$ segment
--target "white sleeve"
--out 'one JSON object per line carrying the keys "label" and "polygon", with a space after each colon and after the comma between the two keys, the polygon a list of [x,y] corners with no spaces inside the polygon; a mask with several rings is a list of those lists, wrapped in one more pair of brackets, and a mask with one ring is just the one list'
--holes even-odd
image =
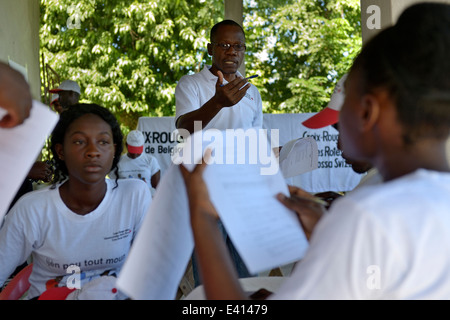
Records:
{"label": "white sleeve", "polygon": [[184,75],[186,76],[181,77],[175,89],[176,108],[175,123],[180,116],[197,109],[201,107],[200,103],[200,99],[199,95],[195,81],[191,80],[189,75]]}
{"label": "white sleeve", "polygon": [[160,166],[158,160],[153,156],[149,154],[145,154],[145,162],[150,171],[150,177],[154,175],[156,172],[160,171]]}
{"label": "white sleeve", "polygon": [[0,287],[4,283],[16,268],[18,266],[24,263],[31,254],[37,233],[36,230],[31,224],[24,209],[25,206],[21,205],[21,198],[7,215],[0,231]]}
{"label": "white sleeve", "polygon": [[159,171],[160,171],[160,168],[158,160],[154,157],[152,155],[151,164],[151,174],[152,176]]}
{"label": "white sleeve", "polygon": [[259,92],[255,86],[256,95],[255,93],[257,108],[257,113],[254,118],[253,123],[253,127],[256,128],[262,128],[263,124],[263,119],[262,104],[262,100],[261,96]]}

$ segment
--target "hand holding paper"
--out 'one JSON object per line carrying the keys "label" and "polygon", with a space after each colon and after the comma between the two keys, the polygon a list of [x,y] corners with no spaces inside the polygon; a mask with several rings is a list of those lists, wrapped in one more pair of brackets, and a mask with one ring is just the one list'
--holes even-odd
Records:
{"label": "hand holding paper", "polygon": [[202,177],[204,172],[211,157],[211,149],[207,149],[205,152],[204,161],[196,166],[192,171],[189,170],[181,163],[180,168],[186,187],[189,200],[190,198],[189,205],[192,217],[192,202],[194,202],[195,207],[202,211],[206,212],[214,218],[218,220],[219,218],[218,214],[216,210],[210,200],[210,196],[206,185]]}
{"label": "hand holding paper", "polygon": [[38,156],[44,144],[45,140],[52,130],[59,118],[57,114],[52,111],[46,106],[39,102],[33,100],[33,105],[30,116],[22,125],[12,128],[4,129],[0,128],[0,161],[1,165],[0,169],[2,178],[0,181],[0,221],[5,215],[11,201],[27,175],[32,165]]}
{"label": "hand holding paper", "polygon": [[[207,135],[202,136],[203,132],[199,131],[190,137],[184,147],[184,157],[188,154],[193,155],[195,159],[189,163],[183,162],[186,168],[191,171],[202,157],[204,149],[213,145],[214,153],[211,162],[202,173],[211,201],[228,233],[251,273],[261,272],[299,260],[307,250],[307,241],[296,215],[276,199],[276,193],[290,194],[281,174],[278,170],[272,174],[261,174],[262,164],[220,162],[220,154],[228,160],[240,158],[237,153],[230,157],[236,146],[227,150],[228,143],[221,144],[217,142],[223,134],[216,136],[213,143],[203,140]],[[118,280],[118,286],[133,299],[173,299],[175,295],[194,246],[190,222],[189,204],[184,181],[178,166],[173,165],[165,174],[159,186],[145,220]],[[267,139],[263,134],[258,137]],[[272,152],[269,146],[266,151]],[[272,153],[272,161],[276,162]],[[194,141],[200,142],[199,147]]]}
{"label": "hand holding paper", "polygon": [[12,128],[22,123],[29,116],[32,105],[32,101],[31,94],[29,90],[29,86],[24,77],[21,73],[2,62],[0,62],[0,128]]}

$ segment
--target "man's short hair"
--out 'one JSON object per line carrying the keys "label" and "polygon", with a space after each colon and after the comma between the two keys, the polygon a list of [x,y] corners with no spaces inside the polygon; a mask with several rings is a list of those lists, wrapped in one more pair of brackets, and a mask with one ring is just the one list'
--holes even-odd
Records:
{"label": "man's short hair", "polygon": [[224,20],[216,24],[211,28],[210,36],[210,40],[212,43],[215,38],[219,28],[222,26],[235,26],[240,28],[245,39],[245,33],[241,25],[238,23],[232,20]]}

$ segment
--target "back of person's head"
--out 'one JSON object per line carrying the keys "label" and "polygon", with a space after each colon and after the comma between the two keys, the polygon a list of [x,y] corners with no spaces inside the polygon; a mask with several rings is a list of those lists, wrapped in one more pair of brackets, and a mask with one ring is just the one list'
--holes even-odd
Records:
{"label": "back of person's head", "polygon": [[68,170],[64,161],[60,160],[56,151],[55,146],[57,144],[64,144],[64,138],[67,130],[72,122],[84,115],[89,114],[93,114],[98,116],[103,120],[110,125],[113,136],[113,143],[116,145],[114,157],[111,170],[116,170],[123,148],[123,135],[120,128],[120,125],[114,115],[107,109],[96,104],[78,104],[69,108],[65,111],[61,113],[60,118],[53,131],[51,137],[51,143],[50,147],[53,155],[53,159],[55,167],[55,175],[53,181],[54,184],[61,182],[68,176]]}
{"label": "back of person's head", "polygon": [[422,3],[410,7],[403,12],[395,26],[383,30],[364,46],[362,51],[355,61],[352,69],[360,72],[361,77],[360,94],[370,93],[378,88],[387,89],[397,108],[399,120],[404,128],[404,139],[406,143],[412,143],[418,138],[425,137],[443,139],[449,135],[450,119],[450,5],[434,3]]}
{"label": "back of person's head", "polygon": [[210,42],[214,42],[218,31],[221,26],[232,26],[239,27],[241,30],[244,37],[245,39],[245,33],[241,25],[233,20],[227,20],[224,20],[214,25],[211,30],[210,35]]}

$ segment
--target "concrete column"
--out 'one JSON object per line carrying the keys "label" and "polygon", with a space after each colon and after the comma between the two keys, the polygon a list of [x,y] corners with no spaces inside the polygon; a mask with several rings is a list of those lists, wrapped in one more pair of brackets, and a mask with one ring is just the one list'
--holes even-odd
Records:
{"label": "concrete column", "polygon": [[230,19],[235,21],[242,25],[243,23],[243,0],[224,0],[225,13],[224,15],[225,19]]}
{"label": "concrete column", "polygon": [[40,17],[39,0],[15,0],[13,1],[0,1],[0,60],[16,68],[25,73],[30,86],[33,98],[41,101],[40,86],[39,33],[39,21]]}
{"label": "concrete column", "polygon": [[[242,26],[243,26],[243,0],[224,0],[224,4],[225,10],[224,18],[232,20],[238,23]],[[245,76],[245,59],[244,61],[240,67],[239,70],[240,73]]]}

